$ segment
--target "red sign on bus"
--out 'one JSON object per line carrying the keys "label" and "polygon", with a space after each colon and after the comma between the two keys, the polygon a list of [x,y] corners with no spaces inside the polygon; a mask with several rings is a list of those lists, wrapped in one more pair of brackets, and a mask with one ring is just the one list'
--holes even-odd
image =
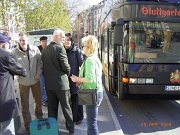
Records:
{"label": "red sign on bus", "polygon": [[154,16],[154,17],[169,18],[176,18],[180,17],[180,9],[173,7],[169,7],[157,5],[158,6],[152,5],[154,6],[150,5],[144,5],[140,7],[140,11],[142,16],[150,17]]}

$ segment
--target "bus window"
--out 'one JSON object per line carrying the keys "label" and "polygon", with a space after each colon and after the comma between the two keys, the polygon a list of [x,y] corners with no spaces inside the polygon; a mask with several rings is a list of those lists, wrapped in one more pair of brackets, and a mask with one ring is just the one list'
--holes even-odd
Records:
{"label": "bus window", "polygon": [[180,27],[177,23],[173,23],[153,22],[130,22],[129,35],[128,54],[129,62],[132,63],[142,63],[146,62],[151,63],[180,63],[180,52],[179,54],[180,49],[179,42],[180,44],[179,38],[180,40]]}

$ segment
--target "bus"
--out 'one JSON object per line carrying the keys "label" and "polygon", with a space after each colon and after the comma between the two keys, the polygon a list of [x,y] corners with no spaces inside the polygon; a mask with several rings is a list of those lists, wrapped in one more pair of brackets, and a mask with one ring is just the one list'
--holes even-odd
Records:
{"label": "bus", "polygon": [[155,95],[174,99],[179,99],[180,95],[180,1],[178,0],[116,0],[115,4],[111,6],[106,5],[101,18],[98,37],[100,45],[100,55],[103,66],[103,70],[105,77],[105,85],[106,87],[112,95],[117,95],[121,99],[126,99],[129,95],[133,96],[138,95],[146,95],[151,96]]}

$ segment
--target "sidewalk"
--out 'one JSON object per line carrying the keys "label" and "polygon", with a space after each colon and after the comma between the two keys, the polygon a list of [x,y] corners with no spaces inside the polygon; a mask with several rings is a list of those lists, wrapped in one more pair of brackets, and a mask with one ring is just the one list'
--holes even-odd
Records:
{"label": "sidewalk", "polygon": [[[100,107],[99,110],[98,120],[98,124],[100,135],[123,135],[121,129],[121,128],[113,110],[110,102],[105,91],[104,92],[104,97]],[[60,106],[58,118],[58,124],[60,131],[60,135],[68,135],[68,132],[65,127],[65,120]],[[86,123],[86,114],[84,111],[84,117],[85,117],[83,121],[80,125],[75,125],[75,130],[74,135],[86,135],[87,130]],[[30,94],[30,110],[32,115],[32,119],[35,119],[34,110],[34,105],[33,101],[32,94]],[[43,106],[42,105],[43,113],[43,117],[47,117],[47,108]],[[21,126],[20,133],[16,135],[26,135],[24,132],[23,134],[24,128],[25,127],[22,127]],[[22,126],[23,126],[23,119],[22,121]],[[17,88],[17,83],[15,87]],[[19,96],[18,92],[17,95],[18,96]],[[21,112],[21,108],[20,106],[20,110]],[[84,110],[85,112],[85,109]]]}

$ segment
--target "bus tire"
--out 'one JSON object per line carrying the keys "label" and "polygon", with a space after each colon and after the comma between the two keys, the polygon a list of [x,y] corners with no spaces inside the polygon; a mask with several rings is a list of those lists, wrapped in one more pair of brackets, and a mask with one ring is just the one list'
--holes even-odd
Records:
{"label": "bus tire", "polygon": [[120,99],[120,100],[124,100],[126,96],[125,95],[122,91],[121,89],[120,91],[120,97],[119,95]]}
{"label": "bus tire", "polygon": [[126,99],[126,95],[125,90],[122,83],[120,83],[120,92],[119,95],[120,93],[119,97],[121,101],[122,100]]}

